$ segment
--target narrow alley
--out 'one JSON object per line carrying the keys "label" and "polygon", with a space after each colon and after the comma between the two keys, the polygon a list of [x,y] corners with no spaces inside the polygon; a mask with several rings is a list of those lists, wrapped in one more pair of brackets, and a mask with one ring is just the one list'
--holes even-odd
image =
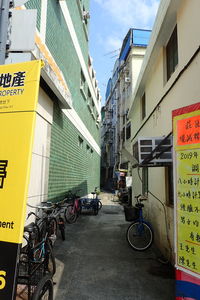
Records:
{"label": "narrow alley", "polygon": [[123,207],[117,203],[112,201],[112,194],[105,193],[101,193],[100,197],[104,206],[96,217],[89,213],[81,215],[75,224],[67,225],[66,230],[66,241],[61,241],[58,237],[55,250],[57,270],[54,280],[54,299],[65,300],[133,300],[170,300],[174,299],[174,285],[173,270],[170,266],[159,263],[156,257],[156,253],[154,246],[150,249],[144,252],[136,252],[129,247],[126,240],[126,230],[129,223],[125,221]]}

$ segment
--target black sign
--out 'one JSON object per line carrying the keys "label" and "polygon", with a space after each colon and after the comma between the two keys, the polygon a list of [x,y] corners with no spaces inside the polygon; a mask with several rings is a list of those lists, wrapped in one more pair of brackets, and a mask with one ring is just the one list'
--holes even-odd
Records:
{"label": "black sign", "polygon": [[15,294],[16,292],[17,269],[17,264],[20,247],[20,245],[15,243],[3,242],[0,241],[0,299],[3,300],[14,300],[16,296]]}

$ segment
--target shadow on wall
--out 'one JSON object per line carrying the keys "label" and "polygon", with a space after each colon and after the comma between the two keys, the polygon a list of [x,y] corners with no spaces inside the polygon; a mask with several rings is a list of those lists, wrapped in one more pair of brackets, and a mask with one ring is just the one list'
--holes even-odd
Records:
{"label": "shadow on wall", "polygon": [[88,191],[88,184],[86,180],[81,183],[77,185],[70,189],[66,189],[66,191],[61,193],[60,194],[53,197],[48,200],[52,202],[57,202],[61,201],[66,197],[67,193],[68,192],[70,191],[75,194],[81,197],[82,196],[89,194],[92,191]]}

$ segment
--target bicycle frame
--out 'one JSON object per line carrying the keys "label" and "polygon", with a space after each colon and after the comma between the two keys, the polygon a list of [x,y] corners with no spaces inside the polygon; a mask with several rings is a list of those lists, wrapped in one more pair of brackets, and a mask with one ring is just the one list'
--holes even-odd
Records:
{"label": "bicycle frame", "polygon": [[144,205],[140,202],[142,201],[136,197],[137,201],[137,202],[135,206],[136,207],[139,209],[139,214],[138,218],[135,219],[134,222],[139,222],[138,230],[139,234],[141,234],[143,230],[143,226],[140,226],[144,223],[148,225],[152,230],[153,231],[152,225],[144,219],[143,214],[143,209]]}

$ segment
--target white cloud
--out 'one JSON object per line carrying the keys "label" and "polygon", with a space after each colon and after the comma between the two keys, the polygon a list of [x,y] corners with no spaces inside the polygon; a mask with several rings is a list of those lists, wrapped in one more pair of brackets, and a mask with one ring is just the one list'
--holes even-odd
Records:
{"label": "white cloud", "polygon": [[160,0],[123,0],[125,1],[119,0],[93,0],[96,2],[106,11],[115,22],[126,28],[134,27],[137,28],[151,28],[153,24],[152,24],[154,20]]}

